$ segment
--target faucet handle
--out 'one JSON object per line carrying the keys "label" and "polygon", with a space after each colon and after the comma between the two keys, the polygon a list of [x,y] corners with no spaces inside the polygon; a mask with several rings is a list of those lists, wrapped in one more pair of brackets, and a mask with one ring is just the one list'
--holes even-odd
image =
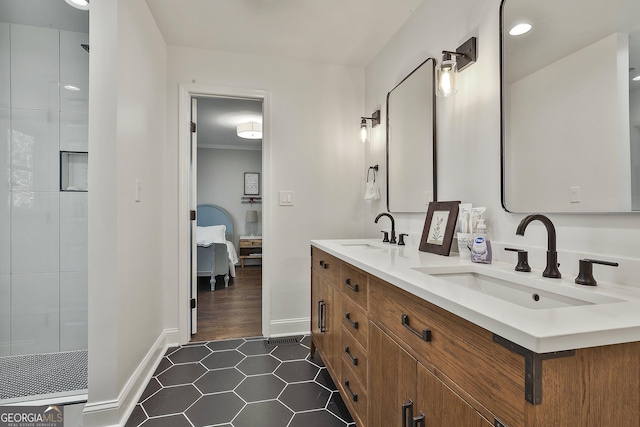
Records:
{"label": "faucet handle", "polygon": [[399,236],[397,245],[398,244],[399,246],[404,245],[405,245],[404,238],[404,236],[408,236],[408,234],[404,233],[400,233]]}
{"label": "faucet handle", "polygon": [[526,272],[530,272],[531,268],[528,263],[528,252],[524,250],[520,249],[512,248],[505,248],[506,252],[507,251],[517,252],[518,256],[518,262],[515,268],[515,271]]}
{"label": "faucet handle", "polygon": [[578,275],[575,280],[575,284],[590,286],[596,286],[597,282],[593,276],[592,271],[592,266],[594,263],[604,265],[616,267],[619,265],[618,263],[599,260],[589,259],[581,259],[579,262],[579,271]]}
{"label": "faucet handle", "polygon": [[383,242],[389,242],[389,238],[388,233],[387,231],[381,231],[383,234]]}

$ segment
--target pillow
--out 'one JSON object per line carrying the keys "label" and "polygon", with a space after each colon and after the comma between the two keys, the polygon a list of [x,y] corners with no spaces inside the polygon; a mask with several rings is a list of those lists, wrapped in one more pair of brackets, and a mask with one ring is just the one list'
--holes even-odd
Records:
{"label": "pillow", "polygon": [[197,226],[196,236],[197,238],[197,244],[200,246],[209,246],[214,243],[226,243],[226,236],[225,238],[226,231],[226,225],[218,225],[216,226]]}

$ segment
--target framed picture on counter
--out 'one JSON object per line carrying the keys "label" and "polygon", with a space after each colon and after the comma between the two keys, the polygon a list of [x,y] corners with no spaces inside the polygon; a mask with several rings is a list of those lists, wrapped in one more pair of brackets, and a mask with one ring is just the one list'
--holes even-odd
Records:
{"label": "framed picture on counter", "polygon": [[430,202],[428,206],[427,216],[425,222],[419,248],[420,251],[433,253],[446,256],[449,255],[455,230],[460,201],[446,201],[442,202]]}

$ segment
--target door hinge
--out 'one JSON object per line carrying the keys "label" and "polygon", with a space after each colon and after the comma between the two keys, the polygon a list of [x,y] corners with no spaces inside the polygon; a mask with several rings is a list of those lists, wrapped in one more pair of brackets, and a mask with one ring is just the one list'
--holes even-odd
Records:
{"label": "door hinge", "polygon": [[196,219],[196,211],[194,210],[190,210],[190,219],[191,221],[195,221]]}
{"label": "door hinge", "polygon": [[190,302],[191,309],[195,309],[196,307],[196,299],[191,299]]}
{"label": "door hinge", "polygon": [[196,123],[192,121],[191,122],[191,132],[194,133],[196,132]]}

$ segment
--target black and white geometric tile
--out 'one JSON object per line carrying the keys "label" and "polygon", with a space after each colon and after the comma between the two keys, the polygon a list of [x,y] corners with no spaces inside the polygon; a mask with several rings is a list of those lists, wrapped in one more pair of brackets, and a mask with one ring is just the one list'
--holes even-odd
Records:
{"label": "black and white geometric tile", "polygon": [[312,360],[309,355],[310,336],[299,337],[299,343],[282,345],[272,344],[261,338],[193,343],[168,350],[142,395],[125,427],[256,427],[349,427],[356,426],[317,352]]}

